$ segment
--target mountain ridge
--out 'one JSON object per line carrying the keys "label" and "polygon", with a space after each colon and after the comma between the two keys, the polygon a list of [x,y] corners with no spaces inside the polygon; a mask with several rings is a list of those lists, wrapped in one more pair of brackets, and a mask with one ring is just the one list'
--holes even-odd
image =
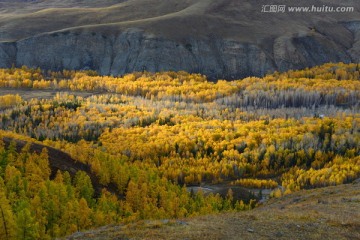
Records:
{"label": "mountain ridge", "polygon": [[129,72],[146,70],[152,72],[172,70],[183,70],[208,75],[210,79],[235,79],[251,76],[262,76],[269,72],[309,67],[329,62],[358,62],[360,49],[359,35],[360,31],[360,3],[349,0],[340,4],[335,1],[305,1],[300,4],[296,1],[276,1],[272,4],[286,4],[286,6],[319,6],[323,4],[334,6],[353,6],[355,11],[351,13],[265,13],[260,11],[263,5],[268,4],[265,0],[253,1],[214,1],[202,0],[171,1],[147,0],[112,1],[105,3],[101,1],[64,1],[51,0],[22,3],[25,7],[18,9],[16,2],[11,3],[0,1],[2,16],[0,20],[0,67],[22,66],[37,67],[54,70],[69,69],[93,69],[104,75],[121,75]]}

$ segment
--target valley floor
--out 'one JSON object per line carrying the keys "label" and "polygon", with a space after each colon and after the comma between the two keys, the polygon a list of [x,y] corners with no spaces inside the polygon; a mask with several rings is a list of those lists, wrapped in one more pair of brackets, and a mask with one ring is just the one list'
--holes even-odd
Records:
{"label": "valley floor", "polygon": [[[20,68],[0,69],[0,209],[0,239],[56,239],[66,237],[70,239],[333,239],[360,239],[360,64],[329,63],[315,68],[268,75],[263,78],[250,77],[240,80],[210,82],[204,75],[181,72],[137,72],[119,77],[100,76],[94,71],[72,71],[52,72],[24,67]],[[280,197],[257,203],[256,198],[265,199],[268,195]]]}

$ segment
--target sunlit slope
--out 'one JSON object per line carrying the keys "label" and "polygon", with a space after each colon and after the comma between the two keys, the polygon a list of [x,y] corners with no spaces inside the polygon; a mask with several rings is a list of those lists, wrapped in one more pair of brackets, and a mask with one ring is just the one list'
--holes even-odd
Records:
{"label": "sunlit slope", "polygon": [[198,217],[189,219],[146,221],[125,225],[108,226],[86,232],[77,233],[65,239],[68,239],[137,239],[212,239],[242,239],[246,240],[261,239],[320,239],[360,239],[360,185],[359,180],[357,183],[313,190],[302,191],[279,199],[274,199],[259,208],[247,212],[222,214]]}

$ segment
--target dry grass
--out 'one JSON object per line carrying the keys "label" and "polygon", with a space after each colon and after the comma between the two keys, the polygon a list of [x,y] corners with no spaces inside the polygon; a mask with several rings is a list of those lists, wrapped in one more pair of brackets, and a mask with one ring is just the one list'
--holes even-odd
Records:
{"label": "dry grass", "polygon": [[302,239],[360,239],[360,183],[355,184],[350,184],[298,192],[278,199],[272,199],[265,204],[251,211],[236,213],[228,213],[190,218],[191,219],[172,220],[144,221],[126,225],[110,226],[87,232],[75,234],[67,239],[190,239]]}
{"label": "dry grass", "polygon": [[[44,33],[60,31],[91,31],[116,34],[129,27],[140,28],[155,34],[159,34],[171,38],[181,39],[193,36],[218,36],[249,41],[260,41],[278,36],[302,32],[307,34],[313,26],[330,36],[340,34],[346,39],[351,37],[350,32],[337,22],[348,21],[360,18],[359,12],[340,14],[333,13],[315,14],[296,14],[292,13],[274,14],[261,13],[262,5],[269,4],[267,0],[254,1],[250,0],[181,0],[112,0],[108,1],[98,0],[81,1],[69,0],[65,1],[55,0],[39,1],[27,3],[0,0],[0,41],[13,41]],[[334,0],[308,0],[306,4],[293,0],[287,0],[286,5],[305,6],[337,5],[351,6],[360,9],[360,1],[351,0],[339,2]],[[283,1],[274,0],[272,4],[284,4]]]}

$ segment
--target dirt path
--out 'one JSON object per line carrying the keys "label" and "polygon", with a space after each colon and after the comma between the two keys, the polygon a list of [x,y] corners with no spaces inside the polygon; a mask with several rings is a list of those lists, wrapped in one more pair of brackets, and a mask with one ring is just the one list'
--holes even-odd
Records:
{"label": "dirt path", "polygon": [[[117,188],[114,184],[110,184],[106,186],[102,184],[100,184],[99,179],[91,170],[91,167],[88,165],[75,160],[68,154],[64,152],[51,147],[36,143],[31,143],[30,149],[32,153],[33,152],[40,153],[44,147],[48,150],[49,163],[51,170],[51,177],[53,178],[58,170],[64,171],[68,171],[72,177],[79,171],[83,171],[88,174],[92,182],[95,192],[95,197],[99,197],[103,188],[107,189],[111,193],[116,195],[119,197],[124,197],[118,194]],[[7,137],[4,137],[3,140],[7,148],[9,146],[10,142],[15,141],[16,143],[16,147],[17,151],[21,151],[21,150],[28,142]]]}

